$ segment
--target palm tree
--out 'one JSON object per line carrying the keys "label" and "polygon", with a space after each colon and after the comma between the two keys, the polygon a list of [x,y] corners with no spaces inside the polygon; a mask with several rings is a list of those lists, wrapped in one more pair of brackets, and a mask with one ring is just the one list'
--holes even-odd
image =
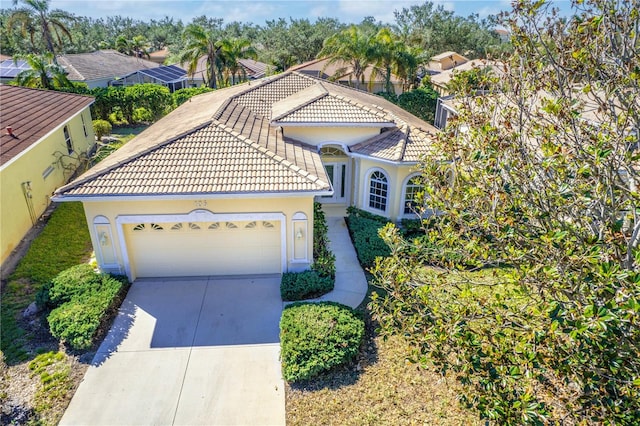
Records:
{"label": "palm tree", "polygon": [[186,40],[186,47],[180,55],[180,62],[184,63],[188,63],[188,73],[193,74],[197,68],[198,61],[202,56],[206,56],[207,73],[205,81],[208,87],[215,89],[217,88],[217,79],[216,70],[219,65],[220,53],[222,49],[220,43],[217,39],[217,34],[210,30],[205,30],[202,26],[191,24],[186,27],[184,33]]}
{"label": "palm tree", "polygon": [[[31,42],[35,50],[35,35],[39,32],[48,50],[53,56],[53,62],[56,63],[56,48],[62,46],[63,42],[63,36],[67,38],[71,41],[72,37],[69,30],[65,25],[65,21],[71,21],[75,19],[73,15],[59,9],[49,10],[50,0],[13,0],[14,7],[20,3],[24,6],[13,11],[7,22],[8,27],[12,27],[17,24],[20,25],[23,36],[29,35]],[[54,42],[54,37],[57,42],[57,46]]]}
{"label": "palm tree", "polygon": [[324,68],[333,64],[340,63],[345,64],[334,73],[334,77],[338,77],[340,74],[344,75],[350,67],[353,75],[356,79],[355,86],[359,90],[360,84],[364,82],[364,73],[367,67],[373,63],[373,51],[371,47],[372,36],[354,25],[326,39],[321,50],[318,54],[318,58],[327,57],[329,58]]}
{"label": "palm tree", "polygon": [[397,58],[397,54],[401,48],[401,44],[397,39],[390,29],[385,27],[379,30],[377,34],[372,38],[370,47],[371,51],[371,57],[375,65],[373,69],[370,84],[372,85],[376,75],[383,75],[384,79],[384,89],[388,94],[395,93],[391,83],[392,68]]}
{"label": "palm tree", "polygon": [[410,46],[402,45],[400,49],[396,52],[393,68],[393,73],[403,80],[403,91],[409,90],[414,88],[419,67],[427,61],[428,57],[424,51],[419,46]]}
{"label": "palm tree", "polygon": [[139,58],[144,57],[148,58],[150,57],[149,53],[147,49],[148,43],[147,39],[141,35],[134,36],[131,40],[127,39],[125,36],[121,35],[115,40],[115,46],[116,50],[129,56],[134,56]]}
{"label": "palm tree", "polygon": [[249,40],[240,38],[234,38],[232,39],[223,39],[220,43],[221,48],[220,57],[224,68],[224,72],[228,74],[226,78],[228,83],[230,74],[230,84],[235,84],[242,81],[246,81],[247,77],[244,67],[237,61],[240,59],[257,59],[257,52]]}
{"label": "palm tree", "polygon": [[53,55],[49,53],[41,56],[33,54],[23,55],[14,57],[14,62],[21,58],[26,61],[30,69],[22,71],[16,76],[15,84],[20,86],[49,89],[57,89],[65,87],[73,87],[73,83],[68,80],[65,69],[53,62]]}

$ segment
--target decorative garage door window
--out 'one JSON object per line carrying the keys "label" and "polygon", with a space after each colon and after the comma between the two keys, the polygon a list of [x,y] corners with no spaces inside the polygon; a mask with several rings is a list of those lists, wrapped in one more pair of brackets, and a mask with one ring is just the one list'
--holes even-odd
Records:
{"label": "decorative garage door window", "polygon": [[146,224],[142,223],[144,224],[138,224],[133,227],[134,232],[135,231],[146,231],[144,230],[160,231],[164,230],[164,227],[160,225],[155,223]]}
{"label": "decorative garage door window", "polygon": [[275,229],[274,223],[266,221],[248,221],[246,222],[220,222],[204,223],[200,222],[196,223],[192,222],[186,223],[182,223],[164,224],[164,227],[155,223],[145,224],[138,224],[133,227],[134,231],[154,230],[156,231],[163,230],[165,227],[172,231],[190,231],[213,230],[218,230],[222,228],[231,230],[240,229],[247,229],[247,230],[263,228],[264,229]]}

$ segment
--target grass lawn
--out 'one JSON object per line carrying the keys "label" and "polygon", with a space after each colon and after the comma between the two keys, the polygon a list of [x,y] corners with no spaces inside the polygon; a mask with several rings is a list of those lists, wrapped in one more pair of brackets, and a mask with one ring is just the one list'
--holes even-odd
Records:
{"label": "grass lawn", "polygon": [[22,312],[35,299],[35,295],[42,285],[68,267],[85,262],[89,259],[92,249],[83,209],[81,203],[61,203],[56,209],[41,233],[34,241],[10,277],[1,297],[0,310],[2,329],[0,343],[0,424],[35,424],[42,425],[57,424],[86,368],[86,364],[80,364],[76,356],[59,351],[59,344],[50,334],[44,317],[39,316],[29,321],[22,319]]}
{"label": "grass lawn", "polygon": [[143,131],[149,127],[149,125],[136,125],[134,126],[113,126],[111,136],[115,137],[120,139],[129,137],[129,139],[139,134]]}
{"label": "grass lawn", "polygon": [[286,385],[286,416],[288,425],[477,425],[482,424],[474,413],[464,410],[457,401],[456,384],[454,380],[445,380],[438,372],[418,367],[405,361],[409,349],[400,337],[391,337],[386,340],[375,335],[373,328],[369,323],[366,341],[356,361],[350,365],[323,375],[305,384]]}

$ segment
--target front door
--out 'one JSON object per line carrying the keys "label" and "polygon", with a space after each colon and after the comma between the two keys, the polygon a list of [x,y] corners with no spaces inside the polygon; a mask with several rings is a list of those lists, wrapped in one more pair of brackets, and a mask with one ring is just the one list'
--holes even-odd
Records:
{"label": "front door", "polygon": [[348,186],[347,177],[347,162],[328,162],[324,164],[325,169],[334,190],[334,194],[331,196],[324,196],[319,201],[327,203],[347,203],[347,197]]}

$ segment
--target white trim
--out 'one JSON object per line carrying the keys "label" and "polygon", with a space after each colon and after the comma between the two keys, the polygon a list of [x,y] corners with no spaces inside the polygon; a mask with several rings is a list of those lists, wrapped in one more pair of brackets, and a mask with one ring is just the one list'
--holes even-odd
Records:
{"label": "white trim", "polygon": [[[387,215],[389,211],[390,205],[390,196],[391,180],[388,172],[382,168],[376,167],[371,167],[365,172],[364,177],[364,185],[365,190],[363,194],[363,199],[362,208],[367,211],[378,215],[382,214]],[[377,171],[383,173],[387,180],[387,192],[385,205],[385,209],[384,211],[377,209],[369,207],[370,185],[371,175]]]}
{"label": "white trim", "polygon": [[124,225],[138,223],[160,223],[183,222],[205,222],[242,221],[265,220],[280,221],[281,233],[281,272],[287,271],[286,217],[282,212],[264,213],[214,213],[208,210],[202,209],[197,209],[185,214],[157,214],[153,215],[145,214],[120,215],[116,217],[116,227],[123,259],[125,274],[132,281],[130,260],[124,235]]}
{"label": "white trim", "polygon": [[[94,247],[96,256],[100,269],[108,271],[121,271],[121,265],[117,261],[117,255],[115,249],[116,243],[113,238],[110,221],[104,215],[99,215],[94,218],[92,225],[93,229],[93,234],[96,243]],[[108,226],[108,233],[107,237],[111,242],[111,246],[112,256],[116,263],[111,263],[107,264],[104,260],[103,249],[100,240],[100,236],[97,231],[96,225]]]}
{"label": "white trim", "polygon": [[[293,216],[291,222],[291,247],[293,248],[292,253],[292,263],[309,263],[309,252],[308,248],[309,242],[309,232],[308,219],[306,214],[302,212],[296,212]],[[295,258],[296,242],[296,224],[303,224],[304,230],[303,242],[304,244],[304,258]]]}
{"label": "white trim", "polygon": [[[17,155],[1,166],[0,171],[6,168],[36,147],[44,140],[46,139],[61,128],[69,124],[69,122],[75,118],[91,105],[95,102],[93,100],[91,103],[51,130],[43,136],[22,151]],[[66,149],[66,143],[65,145],[65,151]]]}
{"label": "white trim", "polygon": [[346,157],[350,157],[351,153],[348,145],[343,142],[335,141],[326,141],[328,142],[323,142],[317,145],[317,153],[321,155],[321,149],[325,147],[338,147],[344,152]]}
{"label": "white trim", "polygon": [[416,165],[421,163],[417,161],[398,161],[383,159],[375,157],[368,155],[351,152],[350,155],[351,156],[358,158],[362,158],[367,159],[372,161],[376,161],[387,164],[396,165]]}
{"label": "white trim", "polygon": [[208,193],[194,194],[174,194],[152,195],[101,195],[97,196],[85,195],[54,195],[51,199],[56,202],[78,201],[85,202],[102,202],[125,201],[151,201],[174,200],[191,200],[214,199],[238,199],[261,198],[296,198],[329,195],[333,194],[333,190],[326,190],[322,191],[315,191],[292,193],[268,193],[264,192],[246,193],[224,193],[212,194]]}
{"label": "white trim", "polygon": [[269,124],[274,127],[284,127],[282,128],[291,127],[347,127],[351,128],[355,127],[357,128],[361,127],[372,128],[395,127],[397,123],[391,122],[381,122],[359,123],[355,123],[341,122],[337,123],[333,122],[319,122],[321,123],[313,122],[288,122],[274,121]]}
{"label": "white trim", "polygon": [[413,212],[409,213],[405,213],[406,186],[411,179],[417,176],[421,175],[418,171],[410,174],[403,180],[402,184],[401,205],[399,217],[408,219],[412,218],[419,219],[420,217]]}

